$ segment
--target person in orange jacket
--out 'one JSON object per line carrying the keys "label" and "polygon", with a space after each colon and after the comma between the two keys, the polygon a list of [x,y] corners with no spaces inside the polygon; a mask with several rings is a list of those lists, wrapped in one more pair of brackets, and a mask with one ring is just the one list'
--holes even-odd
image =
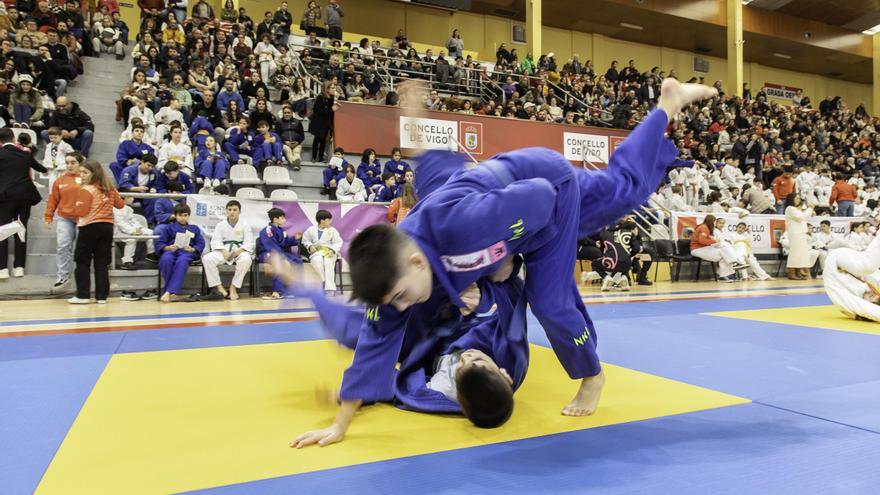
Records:
{"label": "person in orange jacket", "polygon": [[[44,218],[45,224],[49,227],[55,222],[56,238],[56,249],[57,277],[53,287],[57,289],[67,284],[70,279],[73,258],[74,244],[77,233],[77,218],[73,213],[81,183],[79,169],[85,158],[79,152],[72,152],[65,155],[66,172],[54,181],[47,202]],[[55,218],[57,213],[57,222]]]}
{"label": "person in orange jacket", "polygon": [[830,206],[837,203],[837,216],[845,217],[849,217],[853,216],[854,210],[854,202],[857,196],[857,191],[855,186],[847,182],[842,174],[836,174],[834,178],[836,183],[833,185],[829,201]]}

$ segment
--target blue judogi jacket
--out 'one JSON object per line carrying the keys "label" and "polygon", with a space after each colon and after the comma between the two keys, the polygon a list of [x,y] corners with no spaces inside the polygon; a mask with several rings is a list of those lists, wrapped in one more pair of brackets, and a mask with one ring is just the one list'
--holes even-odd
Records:
{"label": "blue judogi jacket", "polygon": [[155,242],[156,252],[161,253],[165,246],[174,244],[177,233],[191,232],[195,235],[190,242],[190,246],[194,248],[193,256],[198,257],[205,248],[205,241],[200,229],[198,226],[190,224],[183,226],[177,222],[173,222],[165,225]]}
{"label": "blue judogi jacket", "polygon": [[279,252],[296,254],[293,249],[299,244],[296,238],[288,235],[282,227],[278,227],[270,223],[259,232],[257,255],[260,262],[264,262],[268,253],[275,252]]}
{"label": "blue judogi jacket", "polygon": [[[527,298],[548,336],[576,331],[576,349],[565,350],[554,344],[555,351],[572,378],[594,376],[601,369],[595,349],[595,330],[584,308],[571,273],[573,259],[530,257],[546,246],[571,245],[631,211],[654,191],[679,152],[663,135],[668,121],[663,111],[653,111],[614,152],[605,171],[576,170],[561,154],[545,148],[529,148],[500,154],[474,168],[464,171],[462,156],[437,150],[423,154],[415,179],[420,200],[399,227],[413,239],[431,263],[435,285],[428,305],[440,290],[455,306],[465,306],[458,295],[471,284],[497,270],[505,255],[524,254],[528,271]],[[419,304],[400,312],[390,306],[380,305],[373,324],[363,325],[352,365],[346,370],[340,393],[341,400],[388,400],[393,393],[394,367],[401,348],[406,321]],[[579,221],[575,229],[560,230],[555,219],[563,213],[571,214],[572,207]]]}
{"label": "blue judogi jacket", "polygon": [[[176,180],[184,186],[183,194],[192,194],[196,191],[191,177],[187,174],[181,171],[179,172]],[[155,187],[158,193],[167,193],[167,185],[168,179],[164,173],[160,173],[157,177]]]}
{"label": "blue judogi jacket", "polygon": [[385,164],[384,172],[389,172],[395,174],[399,183],[402,181],[406,171],[412,170],[411,166],[406,162],[401,160],[401,161],[388,160]]}
{"label": "blue judogi jacket", "polygon": [[396,187],[388,187],[383,184],[378,189],[374,201],[379,202],[390,202],[400,195],[396,193],[398,192]]}
{"label": "blue judogi jacket", "polygon": [[231,130],[228,138],[225,142],[235,147],[238,152],[246,151],[238,148],[246,144],[249,146],[249,152],[253,152],[255,148],[255,133],[251,130],[243,132],[236,128]]}
{"label": "blue judogi jacket", "polygon": [[[168,223],[170,218],[173,213],[174,206],[177,204],[174,200],[167,198],[159,198],[154,201],[150,202],[149,206],[144,205],[145,215],[149,223],[159,225]],[[158,235],[157,231],[155,234]]]}
{"label": "blue judogi jacket", "polygon": [[[493,283],[485,279],[480,283],[482,294],[480,306],[472,316],[462,317],[457,308],[442,300],[442,296],[433,304],[426,303],[413,313],[406,323],[404,342],[397,360],[402,364],[394,379],[393,402],[398,408],[431,413],[461,413],[460,405],[440,392],[426,387],[434,371],[434,364],[438,357],[460,351],[475,349],[482,351],[508,372],[513,380],[512,386],[515,391],[524,381],[528,367],[529,351],[526,330],[526,301],[523,281],[514,275],[504,283]],[[311,298],[328,333],[343,346],[356,350],[364,321],[371,322],[371,316],[362,309],[331,301],[320,291],[308,291],[297,293],[296,289],[291,289],[294,294]],[[497,309],[487,313],[494,304]]]}
{"label": "blue judogi jacket", "polygon": [[[382,184],[382,180],[381,175],[382,175],[381,166],[378,159],[371,164],[362,162],[358,165],[356,173],[357,177],[361,179],[367,189],[368,189],[377,184]],[[368,175],[368,172],[373,172],[372,176]]]}
{"label": "blue judogi jacket", "polygon": [[[138,180],[139,174],[139,165],[135,164],[124,168],[121,174],[118,186],[120,190],[127,190],[139,186]],[[156,188],[157,179],[155,171],[151,170],[149,174],[150,179],[146,186],[150,188]]]}
{"label": "blue judogi jacket", "polygon": [[329,187],[330,180],[336,180],[337,184],[346,176],[344,170],[348,163],[347,161],[343,161],[343,166],[338,169],[333,168],[329,163],[322,171],[323,175],[323,183],[324,187]]}
{"label": "blue judogi jacket", "polygon": [[154,148],[146,143],[142,142],[139,144],[132,140],[126,140],[119,144],[116,154],[116,160],[122,167],[127,167],[126,162],[130,159],[136,159],[141,160],[144,156],[154,153]]}

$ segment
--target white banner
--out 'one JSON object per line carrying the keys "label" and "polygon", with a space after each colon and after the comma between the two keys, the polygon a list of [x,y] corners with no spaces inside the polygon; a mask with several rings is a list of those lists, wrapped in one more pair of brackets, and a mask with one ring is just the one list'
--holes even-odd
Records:
{"label": "white banner", "polygon": [[[711,213],[717,218],[722,218],[726,220],[725,230],[734,232],[738,223],[745,222],[752,236],[751,245],[753,252],[757,254],[776,254],[780,251],[778,241],[785,229],[785,215],[765,215],[755,214],[740,218],[735,214],[719,214]],[[674,212],[672,218],[672,231],[675,239],[690,239],[695,227],[700,224],[708,213],[694,213]],[[841,235],[849,233],[851,222],[864,221],[864,218],[848,217],[814,217],[809,222],[814,232],[818,232],[821,221],[828,220],[831,224],[831,229],[833,233]]]}
{"label": "white banner", "polygon": [[802,88],[789,87],[770,83],[766,83],[762,89],[766,95],[770,98],[793,101],[797,93]]}
{"label": "white banner", "polygon": [[564,155],[566,159],[576,161],[583,161],[586,154],[590,163],[608,163],[609,155],[609,141],[607,136],[596,135],[565,132],[563,138]]}
{"label": "white banner", "polygon": [[203,195],[187,195],[187,202],[191,210],[189,222],[200,227],[205,235],[211,236],[216,225],[226,218],[226,204],[233,199],[241,203],[241,220],[246,224],[256,233],[258,229],[268,225],[268,210],[273,207],[273,202],[249,200],[225,196]]}
{"label": "white banner", "polygon": [[400,147],[411,149],[435,149],[446,150],[450,149],[450,136],[460,142],[458,135],[458,121],[453,121],[405,117],[401,116],[399,122]]}

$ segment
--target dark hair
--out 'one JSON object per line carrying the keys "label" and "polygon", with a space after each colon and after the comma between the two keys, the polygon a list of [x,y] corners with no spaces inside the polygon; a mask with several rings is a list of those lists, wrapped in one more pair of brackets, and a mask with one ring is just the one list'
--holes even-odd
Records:
{"label": "dark hair", "polygon": [[349,247],[349,260],[352,283],[352,299],[359,299],[369,305],[380,305],[386,295],[390,292],[401,276],[401,270],[397,260],[397,254],[406,243],[410,242],[406,235],[390,224],[377,224],[366,228],[355,236]]}
{"label": "dark hair", "polygon": [[822,220],[820,223],[820,225],[828,225],[830,228],[831,222],[828,220]]}
{"label": "dark hair", "polygon": [[141,161],[150,163],[155,166],[158,162],[158,158],[153,154],[148,154],[144,156],[143,156]]}
{"label": "dark hair", "polygon": [[786,196],[785,201],[785,205],[788,206],[794,206],[795,204],[795,199],[799,197],[798,193],[794,192],[793,192]]}
{"label": "dark hair", "polygon": [[350,164],[346,164],[344,168],[343,169],[346,174],[347,172],[348,174],[349,170],[353,173],[357,172],[356,171],[354,166]]}
{"label": "dark hair", "polygon": [[270,222],[279,217],[286,217],[285,213],[282,209],[278,208],[272,208],[268,211],[268,215]]}
{"label": "dark hair", "polygon": [[391,179],[395,178],[395,176],[393,173],[389,172],[384,172],[381,177],[383,183]]}
{"label": "dark hair", "polygon": [[477,367],[470,367],[459,374],[456,378],[457,397],[463,413],[474,425],[480,428],[493,428],[501,426],[511,417],[514,405],[513,394],[513,389],[503,376],[487,368]]}
{"label": "dark hair", "polygon": [[337,153],[345,154],[345,150],[341,147],[335,147],[334,150],[334,154]]}
{"label": "dark hair", "polygon": [[14,142],[15,137],[12,129],[8,127],[3,127],[5,128],[0,128],[0,143],[9,143]]}
{"label": "dark hair", "polygon": [[177,180],[171,180],[166,182],[166,190],[170,192],[182,192],[184,189],[183,184]]}
{"label": "dark hair", "polygon": [[620,224],[620,228],[623,230],[633,230],[637,228],[637,224],[635,222],[627,220],[628,221],[625,221]]}
{"label": "dark hair", "polygon": [[319,223],[324,220],[331,219],[333,218],[332,214],[329,211],[321,209],[322,210],[318,210],[315,217],[317,222],[319,222]]}
{"label": "dark hair", "polygon": [[143,131],[145,131],[145,126],[142,124],[136,123],[132,125],[132,131],[139,129]]}
{"label": "dark hair", "polygon": [[391,153],[392,155],[396,153],[401,153],[401,149],[398,147],[394,147],[393,149],[392,147]]}
{"label": "dark hair", "polygon": [[714,227],[716,219],[717,218],[713,215],[706,215],[702,224],[707,226],[710,232],[710,235],[714,235]]}
{"label": "dark hair", "polygon": [[361,162],[366,163],[370,163],[369,160],[370,154],[375,154],[375,150],[372,148],[368,148],[363,151]]}
{"label": "dark hair", "polygon": [[226,209],[227,209],[233,206],[238,207],[239,210],[241,210],[241,204],[239,201],[235,200],[230,200],[226,205]]}
{"label": "dark hair", "polygon": [[191,212],[190,208],[186,203],[182,202],[181,203],[177,203],[174,207],[173,211],[174,215],[185,214],[189,215]]}
{"label": "dark hair", "polygon": [[226,184],[222,184],[218,186],[213,188],[213,192],[218,195],[225,195],[223,196],[229,195],[229,188]]}
{"label": "dark hair", "polygon": [[176,161],[172,160],[168,160],[163,167],[163,170],[166,174],[171,172],[178,171],[180,168],[179,164]]}

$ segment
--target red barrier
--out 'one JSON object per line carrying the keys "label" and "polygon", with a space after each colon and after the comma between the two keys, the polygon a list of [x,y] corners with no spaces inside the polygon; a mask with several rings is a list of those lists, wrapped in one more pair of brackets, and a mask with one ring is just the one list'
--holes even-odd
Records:
{"label": "red barrier", "polygon": [[530,146],[539,146],[554,149],[576,164],[581,165],[585,147],[592,158],[590,162],[600,166],[608,161],[608,154],[630,133],[624,130],[551,124],[524,120],[444,112],[428,111],[424,119],[414,119],[402,116],[399,108],[377,105],[341,102],[334,119],[336,145],[345,148],[348,153],[358,154],[366,148],[375,148],[379,154],[388,155],[392,147],[400,147],[405,156],[416,155],[420,146],[430,149],[448,149],[449,135],[453,136],[478,160],[487,159],[497,153]]}

